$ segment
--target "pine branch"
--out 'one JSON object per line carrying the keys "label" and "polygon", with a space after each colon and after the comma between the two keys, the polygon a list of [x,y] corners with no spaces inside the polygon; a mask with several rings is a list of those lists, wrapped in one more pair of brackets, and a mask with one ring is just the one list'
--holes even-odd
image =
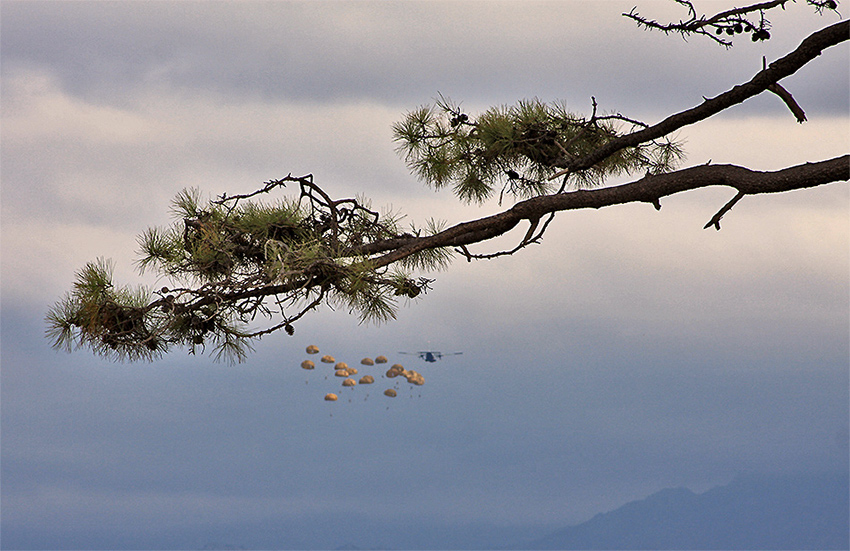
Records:
{"label": "pine branch", "polygon": [[699,122],[761,93],[780,80],[791,75],[821,54],[826,49],[850,39],[850,22],[842,21],[814,33],[808,37],[792,52],[771,64],[765,69],[756,74],[750,81],[737,86],[711,99],[706,99],[698,106],[670,116],[658,123],[647,128],[613,139],[587,155],[583,157],[567,163],[562,172],[574,172],[587,169],[620,150],[660,138],[686,126]]}
{"label": "pine branch", "polygon": [[[659,210],[661,197],[709,186],[729,186],[738,192],[705,225],[720,229],[720,221],[744,196],[781,192],[850,180],[850,155],[764,173],[733,165],[706,165],[670,171],[678,148],[656,141],[673,131],[702,120],[767,90],[780,95],[799,120],[806,117],[778,81],[796,72],[825,49],[850,39],[850,23],[840,22],[810,35],[797,49],[763,69],[748,82],[651,126],[617,115],[597,116],[596,100],[589,120],[571,115],[562,106],[530,101],[508,109],[494,109],[474,120],[440,97],[441,116],[429,108],[416,111],[393,129],[406,146],[406,158],[438,187],[461,176],[461,199],[485,198],[494,179],[508,177],[508,191],[528,197],[502,212],[445,228],[432,222],[425,233],[411,226],[411,232],[401,231],[393,214],[380,215],[359,199],[332,199],[309,175],[272,180],[253,193],[221,197],[203,205],[198,191],[183,190],[173,202],[172,211],[177,219],[172,228],[150,230],[141,236],[140,270],[154,269],[179,283],[155,292],[113,286],[111,264],[105,261],[90,263],[78,273],[72,291],[47,312],[48,333],[57,348],[89,347],[98,354],[119,359],[153,359],[175,346],[186,346],[191,353],[212,343],[214,356],[241,362],[254,339],[281,329],[293,334],[292,323],[324,303],[343,306],[362,318],[381,321],[394,317],[397,297],[414,298],[429,289],[431,279],[413,279],[410,271],[444,268],[453,247],[469,259],[511,255],[533,243],[539,243],[557,212],[646,201]],[[636,167],[647,168],[645,177],[624,185],[565,192],[568,178],[601,178],[610,172],[634,171]],[[489,254],[472,254],[467,247],[505,234],[525,220],[530,226],[515,249]],[[248,201],[292,182],[299,184],[298,198],[269,206]],[[621,135],[610,126],[611,121],[630,122],[635,131]],[[566,177],[558,190],[551,194],[543,177]],[[247,330],[258,317],[277,320],[265,329]],[[536,178],[520,172],[529,169]]]}

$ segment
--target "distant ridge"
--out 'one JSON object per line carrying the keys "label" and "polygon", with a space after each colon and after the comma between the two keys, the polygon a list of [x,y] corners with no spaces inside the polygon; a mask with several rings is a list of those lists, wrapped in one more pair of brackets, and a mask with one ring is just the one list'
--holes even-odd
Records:
{"label": "distant ridge", "polygon": [[560,530],[538,540],[516,546],[523,549],[596,550],[604,549],[707,550],[711,549],[736,550],[777,549],[788,550],[833,550],[850,548],[850,477],[846,474],[832,475],[766,476],[740,476],[727,485],[698,494],[684,488],[663,490],[639,501],[631,502],[613,511],[595,516],[587,522]]}

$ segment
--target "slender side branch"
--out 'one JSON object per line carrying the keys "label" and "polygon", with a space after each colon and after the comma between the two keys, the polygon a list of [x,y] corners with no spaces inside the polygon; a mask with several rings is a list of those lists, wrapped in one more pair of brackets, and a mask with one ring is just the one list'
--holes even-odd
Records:
{"label": "slender side branch", "polygon": [[487,260],[504,256],[510,256],[531,244],[539,244],[550,222],[554,219],[555,213],[550,213],[547,219],[538,232],[537,230],[540,220],[539,218],[531,219],[529,227],[524,237],[513,249],[484,254],[476,254],[470,253],[466,245],[461,245],[457,250],[470,261],[474,259],[487,259]]}
{"label": "slender side branch", "polygon": [[696,123],[759,94],[780,80],[794,73],[819,55],[827,48],[842,43],[850,38],[850,21],[842,21],[812,34],[808,37],[792,52],[771,64],[746,83],[736,86],[714,98],[708,99],[698,106],[670,116],[658,123],[647,128],[613,139],[584,157],[566,163],[564,170],[573,172],[586,169],[620,150],[656,139],[671,133],[683,127]]}
{"label": "slender side branch", "polygon": [[[684,38],[691,34],[703,35],[728,48],[732,46],[731,38],[724,38],[724,34],[729,37],[743,33],[753,33],[753,41],[769,39],[767,30],[769,23],[764,17],[764,12],[780,6],[784,7],[788,0],[772,0],[748,6],[726,10],[708,18],[704,15],[698,16],[697,11],[692,2],[685,0],[674,0],[688,8],[690,17],[687,21],[681,20],[677,23],[662,24],[657,21],[646,18],[637,13],[636,8],[622,15],[633,20],[640,26],[661,31],[665,33],[675,32],[681,34]],[[748,19],[746,15],[759,12],[760,20],[756,23]]]}
{"label": "slender side branch", "polygon": [[798,123],[804,123],[807,119],[804,110],[799,105],[793,97],[792,94],[779,84],[775,83],[767,87],[767,90],[775,94],[780,97],[795,117]]}
{"label": "slender side branch", "polygon": [[[663,23],[641,16],[635,7],[622,15],[635,21],[639,27],[658,30],[667,34],[673,32],[681,34],[684,39],[693,34],[705,36],[727,48],[731,48],[733,36],[749,33],[753,42],[770,39],[770,21],[765,17],[765,13],[780,6],[784,11],[787,0],[771,0],[746,6],[734,8],[720,12],[712,16],[699,15],[691,0],[672,0],[688,8],[689,20],[681,20],[677,23]],[[837,11],[838,2],[834,0],[806,0],[806,3],[813,7],[819,15],[828,10]],[[757,12],[758,18],[754,17]]]}
{"label": "slender side branch", "polygon": [[718,211],[704,227],[703,229],[707,229],[712,226],[714,226],[716,230],[720,231],[720,219],[739,201],[744,197],[745,193],[740,190],[735,196]]}

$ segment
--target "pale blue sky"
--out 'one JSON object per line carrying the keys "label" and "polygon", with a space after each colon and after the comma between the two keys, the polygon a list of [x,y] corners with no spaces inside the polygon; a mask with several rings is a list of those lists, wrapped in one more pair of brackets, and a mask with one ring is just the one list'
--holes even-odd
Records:
{"label": "pale blue sky", "polygon": [[[114,259],[119,282],[155,281],[134,274],[135,236],[151,225],[167,225],[170,198],[185,187],[197,186],[210,194],[249,192],[271,178],[309,173],[335,197],[369,196],[374,206],[404,212],[417,223],[432,215],[454,223],[495,212],[499,205],[465,206],[418,183],[395,153],[389,126],[406,112],[444,93],[470,112],[528,97],[566,101],[577,112],[588,112],[593,95],[603,109],[652,122],[747,80],[768,61],[790,52],[807,33],[838,19],[816,16],[801,2],[776,15],[772,40],[754,45],[746,36],[729,51],[708,41],[646,32],[620,16],[632,2],[9,2],[2,3],[2,524],[4,545],[58,548],[197,547],[212,544],[307,547],[422,545],[468,541],[486,527],[489,546],[563,527],[669,486],[707,489],[740,474],[848,470],[848,185],[744,199],[724,219],[722,232],[701,228],[734,192],[707,189],[666,199],[660,212],[645,204],[559,215],[542,244],[510,258],[472,263],[457,259],[425,298],[401,309],[397,322],[363,327],[343,311],[321,310],[296,325],[296,335],[267,336],[244,365],[226,366],[178,351],[153,364],[111,364],[84,352],[54,352],[43,337],[45,310],[70,287],[75,271],[100,255]],[[848,51],[842,45],[783,82],[809,115],[800,126],[775,96],[758,97],[678,136],[686,142],[686,166],[711,161],[768,170],[848,152]],[[389,399],[379,394],[389,381],[344,392],[332,405],[320,399],[340,381],[298,368],[310,343],[350,364],[381,353],[425,374],[426,384]],[[672,2],[638,1],[639,11],[660,19],[687,17]],[[428,349],[464,352],[431,365],[397,352]]]}

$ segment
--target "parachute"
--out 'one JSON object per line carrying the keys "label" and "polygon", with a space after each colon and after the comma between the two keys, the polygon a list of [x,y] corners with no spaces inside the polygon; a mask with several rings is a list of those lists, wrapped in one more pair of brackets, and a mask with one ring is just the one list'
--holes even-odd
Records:
{"label": "parachute", "polygon": [[[345,379],[341,382],[342,387],[352,388],[352,390],[343,392],[353,392],[355,386],[374,384],[379,373],[373,374],[364,374],[357,381],[353,376],[358,373],[358,369],[350,366],[344,361],[337,362],[332,355],[323,355],[320,359],[321,363],[333,364],[334,376]],[[401,377],[411,385],[420,386],[424,384],[425,380],[422,374],[414,370],[406,370],[402,364],[395,363],[381,376],[391,379]],[[388,357],[379,355],[372,359],[368,357],[360,359],[360,364],[365,367],[389,363]],[[397,382],[394,387],[385,389],[382,393],[388,397],[397,397],[399,393],[399,386]],[[315,363],[311,360],[303,360],[300,365],[304,370],[315,370]],[[330,392],[323,397],[325,401],[333,402],[338,401],[339,397],[336,393]],[[319,347],[311,345],[306,348],[307,354],[319,354]]]}
{"label": "parachute", "polygon": [[419,373],[415,371],[411,370],[412,371],[405,371],[402,375],[406,378],[408,382],[415,385],[420,386],[424,384],[424,377]]}

